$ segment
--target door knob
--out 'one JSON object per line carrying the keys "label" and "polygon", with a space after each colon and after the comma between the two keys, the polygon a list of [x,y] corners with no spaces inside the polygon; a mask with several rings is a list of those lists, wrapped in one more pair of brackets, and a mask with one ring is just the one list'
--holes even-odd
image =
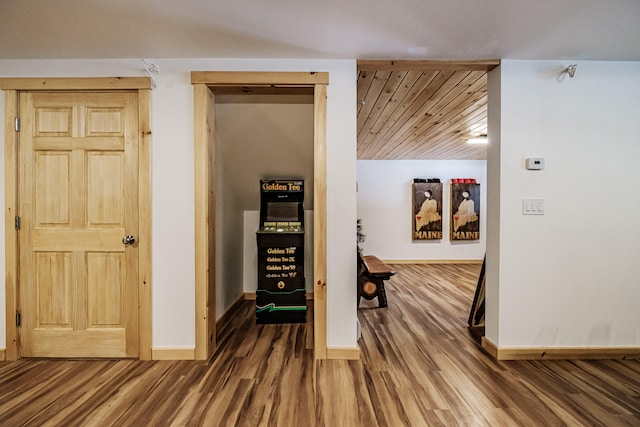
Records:
{"label": "door knob", "polygon": [[127,235],[122,239],[122,243],[126,245],[132,245],[134,244],[136,240],[134,236],[132,235]]}

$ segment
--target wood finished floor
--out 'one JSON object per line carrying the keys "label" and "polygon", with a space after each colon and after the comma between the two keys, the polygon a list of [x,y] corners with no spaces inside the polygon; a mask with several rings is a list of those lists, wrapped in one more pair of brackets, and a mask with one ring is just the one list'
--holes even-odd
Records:
{"label": "wood finished floor", "polygon": [[244,303],[238,314],[238,327],[221,332],[219,351],[211,362],[186,361],[76,360],[21,360],[17,362],[0,362],[0,426],[451,426],[640,426],[640,360],[560,361],[495,361],[478,347],[465,326],[480,265],[395,265],[398,274],[386,285],[389,307],[378,310],[376,300],[362,302],[358,314],[362,324],[361,361],[313,360],[310,325],[254,325],[252,302]]}

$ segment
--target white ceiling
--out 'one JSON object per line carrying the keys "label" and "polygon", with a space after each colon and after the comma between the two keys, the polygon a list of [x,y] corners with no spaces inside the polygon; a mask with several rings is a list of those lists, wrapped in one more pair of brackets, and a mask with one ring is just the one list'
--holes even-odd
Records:
{"label": "white ceiling", "polygon": [[571,59],[594,60],[640,60],[640,0],[630,0],[326,0],[322,1],[294,0],[0,0],[0,59],[143,58],[204,58],[208,57],[366,59]]}

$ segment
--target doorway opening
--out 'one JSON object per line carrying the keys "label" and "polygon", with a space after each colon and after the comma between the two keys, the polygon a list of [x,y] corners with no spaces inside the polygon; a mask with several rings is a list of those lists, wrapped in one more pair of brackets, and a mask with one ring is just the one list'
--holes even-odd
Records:
{"label": "doorway opening", "polygon": [[[392,262],[403,263],[452,262],[472,262],[481,263],[486,251],[487,174],[487,145],[469,145],[467,139],[488,134],[488,73],[500,64],[496,61],[358,61],[358,129],[358,217],[361,221],[366,240],[363,244],[364,251]],[[451,241],[454,228],[452,198],[449,184],[456,178],[471,178],[480,183],[480,240],[467,242]],[[415,239],[416,224],[412,224],[412,183],[415,179],[422,182],[439,180],[439,212],[440,231],[422,235],[432,235],[433,239]],[[380,205],[386,206],[384,217],[378,213]]]}
{"label": "doorway opening", "polygon": [[[196,289],[196,343],[195,358],[201,360],[208,359],[216,349],[216,323],[218,319],[216,308],[220,290],[216,280],[219,269],[223,268],[222,257],[216,256],[216,243],[222,240],[221,231],[216,228],[216,218],[219,214],[216,205],[220,200],[218,180],[224,179],[224,168],[219,165],[217,157],[221,155],[216,134],[216,104],[234,97],[244,97],[258,94],[273,97],[305,96],[312,100],[313,110],[313,171],[312,182],[306,185],[307,189],[312,188],[313,200],[313,272],[307,272],[307,281],[312,283],[314,299],[314,354],[317,359],[326,358],[326,111],[326,90],[328,83],[328,73],[266,72],[192,72],[191,81],[194,87],[194,115],[195,235]],[[255,135],[253,143],[259,143],[260,135]],[[255,189],[258,190],[258,183],[254,183]]]}

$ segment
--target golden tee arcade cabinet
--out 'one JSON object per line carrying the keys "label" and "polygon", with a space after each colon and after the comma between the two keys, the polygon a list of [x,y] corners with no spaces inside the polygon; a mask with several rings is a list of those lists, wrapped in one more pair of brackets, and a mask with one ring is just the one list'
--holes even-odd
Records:
{"label": "golden tee arcade cabinet", "polygon": [[260,180],[260,226],[256,233],[258,258],[258,282],[256,296],[256,323],[306,323],[306,292],[304,270],[304,180]]}

